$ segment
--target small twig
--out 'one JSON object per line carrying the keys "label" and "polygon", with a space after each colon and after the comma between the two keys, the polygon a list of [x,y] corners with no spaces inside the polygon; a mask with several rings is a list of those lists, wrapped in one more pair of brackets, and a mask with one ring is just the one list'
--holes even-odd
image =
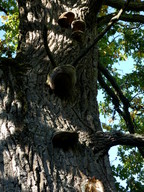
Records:
{"label": "small twig", "polygon": [[137,96],[139,95],[139,92],[137,93],[131,98],[130,102]]}

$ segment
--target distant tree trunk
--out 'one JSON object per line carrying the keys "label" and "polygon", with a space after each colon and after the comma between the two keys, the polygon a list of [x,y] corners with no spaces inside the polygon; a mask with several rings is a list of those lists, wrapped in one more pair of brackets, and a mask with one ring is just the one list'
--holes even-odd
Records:
{"label": "distant tree trunk", "polygon": [[[103,153],[99,150],[96,154],[92,147],[91,135],[93,135],[98,131],[102,130],[100,125],[98,107],[96,99],[97,93],[97,62],[98,60],[97,47],[95,47],[75,65],[76,70],[77,82],[69,98],[61,98],[54,93],[46,83],[48,74],[52,68],[52,64],[46,52],[43,38],[44,26],[46,23],[48,30],[48,45],[55,63],[59,66],[73,63],[82,50],[88,43],[92,42],[97,33],[96,24],[96,16],[93,5],[73,0],[71,1],[50,1],[46,0],[40,1],[24,1],[18,1],[20,16],[19,52],[17,56],[18,63],[6,64],[0,72],[1,85],[1,99],[0,108],[1,112],[0,124],[1,128],[0,135],[0,191],[45,191],[56,192],[64,191],[66,192],[81,191],[82,183],[88,178],[94,177],[102,182],[106,192],[112,191],[116,192],[107,153]],[[87,27],[82,41],[74,40],[72,36],[72,28],[62,29],[58,24],[58,18],[64,11],[72,11],[75,15],[76,19],[84,19]],[[56,147],[52,144],[53,136],[59,131],[64,131],[78,133],[78,143],[74,142],[70,148]]]}

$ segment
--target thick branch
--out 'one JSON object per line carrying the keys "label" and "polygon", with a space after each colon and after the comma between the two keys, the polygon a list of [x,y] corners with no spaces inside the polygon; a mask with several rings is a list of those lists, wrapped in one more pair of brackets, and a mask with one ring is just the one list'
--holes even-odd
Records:
{"label": "thick branch", "polygon": [[107,79],[109,80],[113,87],[116,91],[118,95],[123,103],[124,104],[128,107],[129,106],[130,106],[128,99],[124,96],[120,88],[119,89],[119,85],[117,84],[115,79],[114,78],[104,66],[99,63],[98,68]]}
{"label": "thick branch", "polygon": [[125,119],[125,122],[127,120],[125,115],[121,110],[119,107],[120,106],[119,99],[112,89],[107,85],[103,79],[103,78],[100,72],[98,72],[98,80],[100,84],[100,85],[112,99],[112,102],[115,107],[116,111]]}
{"label": "thick branch", "polygon": [[[121,145],[133,146],[140,147],[144,146],[144,135],[134,134],[126,134],[118,131],[110,132],[112,133],[106,132],[97,131],[95,135],[91,137],[93,144],[94,142],[94,151],[96,152],[102,150],[109,150],[112,146]],[[100,143],[99,145],[97,144]],[[144,152],[143,155],[144,157]]]}
{"label": "thick branch", "polygon": [[[143,11],[144,9],[144,2],[130,2],[126,9],[126,10],[131,11]],[[110,6],[114,8],[121,9],[123,6],[124,8],[125,2],[124,0],[119,1],[115,0],[106,0],[105,2],[105,6],[106,5]]]}
{"label": "thick branch", "polygon": [[[119,20],[131,22],[138,22],[143,24],[144,22],[144,16],[142,15],[135,14],[131,15],[127,14],[124,14],[120,16]],[[115,14],[111,14],[98,18],[98,25],[100,26],[108,23],[114,15]]]}
{"label": "thick branch", "polygon": [[[130,114],[128,111],[128,106],[124,108],[124,112],[123,113],[119,107],[120,103],[119,105],[119,99],[112,89],[110,89],[110,88],[104,81],[100,72],[98,74],[98,80],[102,88],[105,89],[105,90],[110,97],[112,98],[112,102],[114,105],[116,110],[124,119],[127,125],[128,129],[130,133],[134,133],[134,126],[131,119]],[[105,75],[110,82],[113,82],[111,83],[114,88],[116,87],[118,91],[119,90],[120,90],[118,86],[115,81],[114,81],[113,77],[107,77],[107,74]],[[117,86],[113,86],[114,83],[114,85],[116,84]],[[120,99],[121,101],[121,96]]]}
{"label": "thick branch", "polygon": [[140,147],[144,146],[144,135],[134,134],[126,134],[119,132],[115,132],[111,134],[111,139],[110,137],[111,142],[111,146],[120,145],[127,145],[132,146],[136,147],[134,146]]}
{"label": "thick branch", "polygon": [[[123,117],[125,121],[127,126],[130,133],[135,133],[135,127],[133,123],[129,112],[128,109],[130,105],[128,100],[125,97],[118,86],[115,80],[110,74],[107,69],[106,69],[102,66],[98,65],[98,67],[105,76],[111,83],[112,85],[119,94],[119,97],[123,104],[123,108],[124,112],[122,112],[119,108],[119,100],[117,96],[115,94],[108,86],[104,81],[100,73],[98,75],[98,79],[100,84],[106,91],[108,95],[112,97],[112,101],[115,106],[115,108],[119,114]],[[138,148],[142,156],[144,157],[144,148],[140,146],[138,146]]]}
{"label": "thick branch", "polygon": [[[123,94],[118,85],[116,82],[116,80],[114,78],[105,67],[99,64],[98,67],[98,68],[101,72],[108,80],[111,84],[117,93],[120,99],[123,104],[123,108],[125,115],[122,115],[126,122],[128,129],[130,133],[135,133],[134,129],[134,125],[133,123],[129,112],[128,109],[130,105],[129,101],[128,100]],[[120,114],[121,116],[121,113]]]}
{"label": "thick branch", "polygon": [[144,16],[142,15],[135,14],[131,15],[127,14],[123,14],[122,16],[121,14],[120,20],[131,22],[137,22],[144,23]]}

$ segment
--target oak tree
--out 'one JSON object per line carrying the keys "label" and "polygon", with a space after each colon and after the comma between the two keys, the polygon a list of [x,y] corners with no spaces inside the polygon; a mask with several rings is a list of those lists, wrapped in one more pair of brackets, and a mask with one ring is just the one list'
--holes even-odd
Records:
{"label": "oak tree", "polygon": [[[128,27],[129,22],[135,26],[143,24],[144,17],[141,13],[144,8],[144,2],[140,1],[90,0],[72,1],[29,0],[17,1],[17,7],[14,1],[5,1],[0,4],[0,10],[6,14],[6,20],[12,21],[8,17],[15,14],[15,11],[18,7],[19,15],[19,26],[18,45],[15,58],[12,53],[15,49],[15,39],[16,34],[11,33],[10,27],[10,23],[4,26],[11,36],[6,36],[5,41],[1,41],[0,80],[0,182],[0,191],[7,191],[80,191],[84,192],[89,191],[117,191],[109,161],[108,152],[111,147],[117,145],[125,145],[137,147],[142,157],[144,157],[144,135],[137,134],[137,127],[130,112],[133,100],[129,99],[110,71],[112,63],[116,62],[119,58],[123,58],[118,47],[120,45],[124,45],[128,55],[137,45],[137,51],[132,53],[135,58],[140,60],[143,56],[143,52],[142,39],[138,41],[136,46],[134,37],[138,36],[138,32]],[[127,133],[114,130],[103,132],[99,118],[99,110],[97,100],[97,92],[99,84],[105,90],[118,114],[123,118]],[[121,39],[116,44],[109,43],[109,38],[120,31],[126,39],[123,43]],[[17,29],[17,25],[12,25],[13,28]],[[124,24],[120,21],[127,22]],[[17,18],[17,14],[13,18]],[[131,31],[132,35],[128,35]],[[11,43],[12,38],[14,42]]]}

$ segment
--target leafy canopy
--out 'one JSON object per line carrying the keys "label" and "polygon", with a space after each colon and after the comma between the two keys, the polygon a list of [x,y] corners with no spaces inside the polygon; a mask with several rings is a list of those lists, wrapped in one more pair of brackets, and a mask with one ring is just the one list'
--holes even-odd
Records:
{"label": "leafy canopy", "polygon": [[3,32],[4,32],[3,37],[0,37],[0,56],[4,56],[11,57],[16,51],[18,43],[18,35],[19,17],[18,8],[16,2],[16,0],[3,0],[0,4],[1,11],[2,11],[0,15],[1,22],[0,31]]}

